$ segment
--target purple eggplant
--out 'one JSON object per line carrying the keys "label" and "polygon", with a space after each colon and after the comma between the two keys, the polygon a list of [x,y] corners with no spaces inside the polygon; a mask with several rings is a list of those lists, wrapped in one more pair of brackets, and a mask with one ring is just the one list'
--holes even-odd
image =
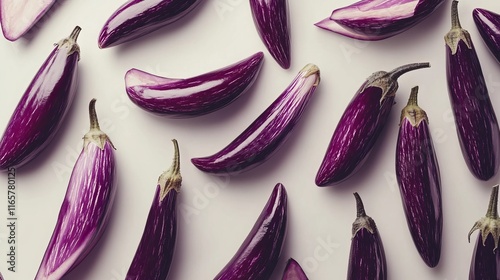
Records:
{"label": "purple eggplant", "polygon": [[43,16],[52,6],[55,2],[55,0],[0,0],[0,22],[2,29],[5,38],[11,41],[14,41],[18,39],[30,30]]}
{"label": "purple eggplant", "polygon": [[81,28],[77,26],[68,38],[61,40],[47,58],[31,82],[18,104],[8,123],[0,142],[0,171],[12,167],[20,167],[36,157],[51,141],[61,125],[64,118],[70,107],[75,95],[77,78],[77,67],[80,55],[79,47],[76,41]]}
{"label": "purple eggplant", "polygon": [[259,52],[245,59],[233,64],[217,70],[194,77],[185,79],[173,79],[156,76],[136,69],[132,69],[127,72],[125,77],[126,89],[129,98],[137,105],[143,109],[156,114],[177,117],[197,116],[209,113],[219,109],[229,104],[237,98],[249,88],[255,81],[261,68],[263,60],[263,53]]}
{"label": "purple eggplant", "polygon": [[427,113],[417,105],[417,99],[418,87],[413,87],[407,105],[402,111],[396,150],[396,175],[400,190],[403,207],[406,216],[408,227],[417,250],[424,261],[430,267],[435,267],[439,262],[441,250],[441,241],[443,221],[441,195],[441,185],[439,167],[428,125]]}
{"label": "purple eggplant", "polygon": [[284,91],[262,114],[228,145],[220,151],[213,155],[201,158],[194,158],[190,161],[200,170],[207,172],[219,174],[232,174],[248,170],[260,164],[274,153],[279,146],[283,143],[298,121],[311,97],[320,81],[320,73],[318,67],[312,64],[308,64],[301,70],[292,82]]}
{"label": "purple eggplant", "polygon": [[486,216],[477,221],[469,232],[468,237],[470,244],[470,236],[475,230],[479,230],[479,232],[472,257],[469,275],[469,280],[495,280],[500,279],[500,253],[498,249],[498,245],[500,236],[500,219],[498,213],[498,191],[499,185],[495,185],[492,190]]}
{"label": "purple eggplant", "polygon": [[105,23],[100,33],[98,40],[98,44],[99,48],[105,48],[115,46],[139,38],[176,21],[185,16],[197,6],[203,0],[129,0],[115,11]]}
{"label": "purple eggplant", "polygon": [[498,62],[500,62],[500,14],[495,13],[485,9],[477,8],[473,10],[473,18],[476,26],[482,38],[486,44],[490,51],[495,57]]}
{"label": "purple eggplant", "polygon": [[158,180],[156,190],[141,240],[135,254],[125,279],[130,280],[139,280],[143,279],[154,280],[166,280],[173,256],[175,245],[177,229],[176,206],[177,195],[181,187],[182,178],[180,172],[180,160],[178,144],[174,138],[173,142],[175,151],[174,158],[170,169],[161,174]]}
{"label": "purple eggplant", "polygon": [[261,39],[272,56],[282,68],[287,69],[290,67],[290,61],[291,57],[290,52],[290,44],[289,25],[287,0],[249,0],[255,26]]}
{"label": "purple eggplant", "polygon": [[362,0],[348,6],[336,9],[332,12],[331,16],[315,24],[317,26],[323,29],[331,31],[341,35],[360,40],[374,41],[388,38],[403,32],[409,29],[422,21],[432,14],[445,0]]}
{"label": "purple eggplant", "polygon": [[279,259],[286,234],[287,220],[287,196],[285,188],[280,182],[274,188],[272,193],[256,222],[236,253],[233,257],[213,280],[252,280],[269,279],[275,268]]}
{"label": "purple eggplant", "polygon": [[446,49],[446,70],[449,95],[454,115],[459,142],[464,159],[471,173],[478,179],[486,181],[493,177],[498,172],[500,152],[500,133],[496,116],[490,100],[487,88],[478,57],[469,34],[466,30],[461,28],[458,13],[458,1],[452,1],[452,29],[445,35]]}
{"label": "purple eggplant", "polygon": [[83,137],[84,141],[83,148],[74,166],[69,182],[65,197],[62,203],[55,228],[36,276],[34,280],[61,279],[77,266],[92,250],[102,235],[108,222],[116,191],[115,178],[114,146],[108,136],[100,130],[95,107],[96,100],[94,99],[89,103],[90,129]]}
{"label": "purple eggplant", "polygon": [[352,237],[350,250],[347,280],[382,280],[387,279],[387,268],[385,254],[382,241],[374,220],[370,217],[366,215],[363,203],[358,193],[354,193],[357,209],[357,217],[352,226]]}
{"label": "purple eggplant", "polygon": [[363,84],[350,102],[343,114],[334,132],[326,152],[315,179],[316,185],[320,186],[333,185],[340,183],[354,174],[365,161],[368,155],[385,125],[394,102],[395,95],[398,88],[398,84],[397,79],[403,74],[410,71],[421,68],[430,67],[430,63],[415,63],[401,66],[389,72],[381,71],[373,73]]}
{"label": "purple eggplant", "polygon": [[287,262],[282,279],[283,280],[308,280],[308,278],[303,270],[297,261],[292,258],[290,258]]}

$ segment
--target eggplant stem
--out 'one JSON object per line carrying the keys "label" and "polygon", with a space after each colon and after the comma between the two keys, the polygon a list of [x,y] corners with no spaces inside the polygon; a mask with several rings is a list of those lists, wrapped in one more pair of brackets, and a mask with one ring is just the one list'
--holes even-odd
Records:
{"label": "eggplant stem", "polygon": [[491,193],[488,207],[486,215],[486,217],[493,219],[498,219],[498,208],[497,210],[498,204],[498,193],[499,185],[497,184],[492,188],[492,192]]}
{"label": "eggplant stem", "polygon": [[458,1],[454,0],[453,2],[452,0],[451,13],[451,19],[452,29],[460,29],[462,28],[460,23],[458,11]]}
{"label": "eggplant stem", "polygon": [[69,39],[74,40],[76,42],[81,30],[81,27],[77,26],[73,29],[73,30],[69,37]]}
{"label": "eggplant stem", "polygon": [[407,104],[407,106],[418,106],[418,102],[417,97],[418,99],[418,92],[419,88],[420,87],[416,86],[412,88],[411,91]]}
{"label": "eggplant stem", "polygon": [[180,172],[180,156],[178,143],[176,139],[172,139],[172,140],[174,147],[174,158],[172,163],[171,168],[170,168],[173,174],[179,174]]}
{"label": "eggplant stem", "polygon": [[427,68],[430,67],[430,63],[426,62],[424,63],[417,63],[407,64],[394,69],[388,73],[389,78],[392,80],[396,80],[402,75],[408,72],[419,69],[423,68]]}
{"label": "eggplant stem", "polygon": [[94,98],[90,101],[89,106],[89,111],[90,125],[90,129],[93,130],[100,130],[99,124],[96,111],[95,108],[96,99]]}
{"label": "eggplant stem", "polygon": [[356,192],[354,193],[353,193],[355,197],[356,202],[357,216],[358,217],[365,217],[366,215],[366,214],[363,203],[358,193]]}

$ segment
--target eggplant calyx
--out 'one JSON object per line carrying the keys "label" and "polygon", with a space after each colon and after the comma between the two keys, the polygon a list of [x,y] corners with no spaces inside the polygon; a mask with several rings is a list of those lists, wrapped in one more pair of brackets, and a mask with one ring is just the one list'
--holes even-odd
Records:
{"label": "eggplant calyx", "polygon": [[89,144],[92,143],[96,144],[101,150],[103,150],[106,142],[109,142],[113,149],[117,150],[116,149],[113,144],[109,138],[105,133],[100,130],[99,124],[95,107],[96,100],[95,98],[90,101],[89,106],[90,129],[83,137],[84,141],[84,148],[86,149]]}
{"label": "eggplant calyx", "polygon": [[158,180],[158,184],[160,188],[160,196],[159,198],[161,202],[172,189],[178,193],[180,190],[182,179],[180,172],[180,155],[179,150],[178,143],[176,139],[172,139],[174,146],[174,158],[172,162],[171,167],[160,175]]}
{"label": "eggplant calyx", "polygon": [[458,12],[458,1],[454,0],[452,3],[451,14],[452,26],[450,30],[444,37],[445,42],[451,50],[452,54],[456,54],[458,47],[459,42],[462,40],[466,45],[470,49],[472,49],[472,41],[469,32],[461,27]]}
{"label": "eggplant calyx", "polygon": [[64,48],[69,49],[67,55],[68,56],[76,52],[78,56],[78,60],[80,60],[80,49],[78,44],[77,43],[77,39],[81,29],[78,25],[73,30],[69,37],[63,39],[54,45],[57,45],[59,49]]}
{"label": "eggplant calyx", "polygon": [[498,247],[500,236],[500,220],[497,209],[498,203],[498,191],[499,185],[495,185],[492,189],[490,199],[486,216],[477,221],[469,232],[468,237],[469,243],[471,234],[476,230],[480,230],[480,232],[484,246],[489,233],[493,237],[495,246],[493,250],[494,252]]}
{"label": "eggplant calyx", "polygon": [[400,125],[405,118],[409,120],[409,121],[413,127],[418,127],[420,123],[424,120],[428,123],[428,120],[426,112],[421,108],[418,105],[417,97],[418,95],[418,86],[414,86],[411,90],[410,96],[407,104],[403,109],[402,108]]}
{"label": "eggplant calyx", "polygon": [[367,216],[364,207],[363,203],[358,193],[356,192],[355,191],[354,196],[355,196],[357,212],[357,216],[352,226],[352,238],[354,238],[358,231],[364,228],[368,230],[371,234],[374,234],[376,229],[376,225],[374,221],[371,217]]}
{"label": "eggplant calyx", "polygon": [[320,82],[320,71],[318,67],[314,64],[309,63],[300,71],[303,72],[304,78],[306,78],[312,75],[317,75],[317,78],[313,86],[318,86]]}

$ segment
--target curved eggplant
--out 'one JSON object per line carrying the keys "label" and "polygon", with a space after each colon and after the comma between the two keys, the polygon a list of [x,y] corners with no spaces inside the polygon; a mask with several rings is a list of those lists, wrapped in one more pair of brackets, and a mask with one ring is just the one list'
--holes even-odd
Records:
{"label": "curved eggplant", "polygon": [[52,6],[55,2],[55,0],[0,0],[0,24],[5,38],[11,41],[15,41],[28,32],[44,15]]}
{"label": "curved eggplant", "polygon": [[261,39],[272,56],[282,68],[287,69],[290,67],[290,61],[291,57],[288,13],[287,0],[249,0],[255,26]]}
{"label": "curved eggplant", "polygon": [[426,67],[430,67],[430,63],[415,63],[401,66],[389,72],[382,71],[376,72],[369,77],[363,84],[348,105],[341,118],[334,132],[326,152],[315,179],[315,183],[319,186],[334,185],[342,182],[354,174],[365,161],[375,142],[385,126],[388,117],[393,104],[398,85],[397,79],[403,74],[410,71]]}
{"label": "curved eggplant", "polygon": [[362,0],[348,6],[336,9],[332,12],[331,16],[315,24],[317,26],[323,29],[331,31],[341,35],[360,40],[374,41],[388,38],[403,32],[409,29],[422,21],[433,13],[445,0]]}
{"label": "curved eggplant", "polygon": [[96,100],[92,99],[89,105],[90,129],[85,135],[83,148],[74,166],[63,203],[62,203],[56,225],[36,276],[35,280],[61,279],[77,266],[92,250],[102,235],[108,222],[116,191],[115,178],[114,146],[108,136],[100,130],[95,107]]}
{"label": "curved eggplant", "polygon": [[282,279],[283,280],[308,280],[308,278],[303,270],[297,261],[292,258],[290,258],[287,262]]}
{"label": "curved eggplant", "polygon": [[441,185],[439,167],[429,129],[426,112],[418,106],[417,99],[418,87],[413,87],[406,107],[402,110],[400,126],[396,149],[396,175],[400,190],[404,210],[410,232],[414,243],[421,257],[429,267],[435,267],[439,262],[441,251],[441,243],[443,220],[441,194]]}
{"label": "curved eggplant", "polygon": [[70,107],[76,93],[77,65],[81,54],[76,40],[81,29],[77,25],[69,37],[60,41],[40,68],[23,95],[9,121],[0,142],[0,170],[5,170],[10,167],[20,167],[36,157],[48,144],[55,135],[61,125],[64,118]]}
{"label": "curved eggplant", "polygon": [[265,206],[252,229],[234,256],[229,262],[213,280],[252,280],[269,279],[275,268],[279,259],[286,234],[287,220],[287,196],[285,188],[280,182],[275,187]]}
{"label": "curved eggplant", "polygon": [[263,53],[259,52],[245,59],[223,68],[191,78],[183,79],[173,79],[156,76],[136,69],[132,69],[127,72],[125,76],[126,91],[131,101],[141,108],[148,111],[156,114],[177,117],[197,116],[209,113],[219,109],[231,103],[249,88],[255,81],[261,68],[263,60]]}
{"label": "curved eggplant", "polygon": [[473,11],[473,18],[476,26],[482,38],[486,44],[490,51],[495,57],[498,62],[500,62],[500,14],[498,14],[488,10],[479,8],[475,8]]}
{"label": "curved eggplant", "polygon": [[301,116],[303,111],[320,81],[320,73],[318,67],[312,64],[307,64],[299,73],[292,82],[278,98],[251,124],[237,137],[228,145],[220,151],[211,156],[191,159],[192,163],[199,169],[206,172],[221,174],[228,174],[242,172],[250,169],[260,164],[270,156],[285,140]]}
{"label": "curved eggplant", "polygon": [[186,15],[196,7],[202,0],[129,0],[114,12],[106,22],[101,30],[98,40],[98,44],[99,48],[105,48],[115,46],[136,39],[152,32],[176,21]]}
{"label": "curved eggplant", "polygon": [[486,181],[493,177],[498,172],[500,155],[500,132],[495,112],[490,100],[488,91],[478,57],[469,34],[466,30],[461,28],[458,13],[458,1],[452,1],[452,29],[445,35],[446,49],[446,70],[449,96],[454,115],[456,127],[462,154],[471,173],[478,179]]}

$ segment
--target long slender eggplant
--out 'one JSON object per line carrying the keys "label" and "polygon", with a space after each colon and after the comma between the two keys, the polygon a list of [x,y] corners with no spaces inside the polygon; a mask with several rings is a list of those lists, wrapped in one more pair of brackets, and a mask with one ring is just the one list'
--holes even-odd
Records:
{"label": "long slender eggplant", "polygon": [[292,258],[290,258],[287,262],[282,279],[283,280],[308,280],[308,278],[303,270],[297,261]]}
{"label": "long slender eggplant", "polygon": [[238,136],[228,145],[220,151],[213,155],[201,158],[194,158],[191,160],[194,165],[202,171],[219,174],[232,174],[248,170],[260,164],[273,154],[276,150],[285,140],[298,121],[311,97],[320,81],[320,75],[319,68],[312,64],[308,64],[301,70],[292,82],[274,102],[252,123]]}
{"label": "long slender eggplant", "polygon": [[81,29],[77,25],[69,37],[60,41],[38,71],[20,100],[8,123],[0,142],[0,171],[12,167],[20,167],[36,157],[51,141],[61,125],[64,118],[70,107],[76,93],[77,67],[80,55],[80,51],[76,40]]}
{"label": "long slender eggplant", "polygon": [[129,98],[137,105],[143,109],[156,114],[178,117],[198,116],[212,112],[221,108],[229,104],[240,96],[253,84],[257,77],[262,65],[263,59],[263,52],[258,52],[247,58],[226,67],[203,74],[195,77],[184,79],[174,79],[156,76],[136,69],[132,69],[127,72],[125,77],[126,89]]}
{"label": "long slender eggplant", "polygon": [[430,267],[435,267],[439,262],[441,250],[441,241],[443,221],[441,195],[441,184],[439,167],[428,125],[427,113],[417,105],[417,99],[418,87],[413,87],[407,105],[402,111],[396,150],[396,175],[401,194],[402,202],[409,230],[417,250],[424,261]]}
{"label": "long slender eggplant", "polygon": [[368,279],[373,280],[382,280],[387,279],[387,267],[384,249],[382,241],[374,220],[370,217],[366,215],[363,203],[358,193],[354,193],[357,209],[357,217],[352,226],[352,236],[348,269],[347,280],[364,280]]}
{"label": "long slender eggplant", "polygon": [[0,0],[0,24],[5,38],[11,41],[14,41],[18,39],[30,30],[43,16],[52,6],[55,2],[55,0]]}
{"label": "long slender eggplant", "polygon": [[348,105],[341,118],[334,132],[326,152],[315,179],[316,185],[321,186],[332,185],[337,184],[347,179],[354,174],[365,161],[368,155],[385,125],[393,104],[398,85],[397,79],[403,74],[410,71],[426,67],[430,67],[430,63],[415,63],[401,66],[389,72],[381,71],[373,73],[363,84]]}
{"label": "long slender eggplant", "polygon": [[315,24],[316,26],[336,33],[348,37],[361,40],[374,41],[388,38],[403,32],[421,22],[432,14],[445,0],[362,0],[345,7],[339,8],[333,11],[331,16]]}
{"label": "long slender eggplant", "polygon": [[176,140],[173,140],[175,152],[174,159],[170,169],[162,173],[159,177],[154,197],[141,240],[135,254],[125,279],[130,280],[139,280],[143,279],[154,280],[166,280],[174,253],[177,232],[176,205],[177,195],[181,187],[182,178],[180,172],[180,160],[178,144]]}
{"label": "long slender eggplant", "polygon": [[269,279],[278,262],[286,235],[287,221],[287,196],[285,188],[280,182],[275,187],[265,206],[253,227],[236,253],[233,257],[213,280],[252,280]]}
{"label": "long slender eggplant", "polygon": [[290,67],[291,53],[289,29],[288,11],[287,0],[250,0],[250,5],[253,17],[254,23],[257,29],[259,35],[264,44],[272,56],[282,68],[287,69]]}
{"label": "long slender eggplant", "polygon": [[77,266],[92,250],[102,235],[108,222],[116,191],[115,180],[115,170],[114,147],[108,136],[100,130],[95,107],[96,100],[92,99],[89,105],[90,129],[83,137],[84,141],[83,148],[74,166],[69,182],[65,197],[62,203],[55,228],[36,276],[35,280],[61,279]]}
{"label": "long slender eggplant", "polygon": [[458,1],[452,1],[452,29],[445,35],[446,49],[446,68],[449,96],[453,110],[458,137],[462,153],[469,170],[478,179],[486,181],[494,176],[498,171],[500,155],[500,132],[497,120],[489,95],[479,60],[469,33],[461,27],[458,14]]}
{"label": "long slender eggplant", "polygon": [[498,14],[488,10],[479,8],[475,8],[473,11],[473,18],[476,26],[483,40],[486,44],[490,51],[495,57],[498,62],[500,62],[500,14]]}
{"label": "long slender eggplant", "polygon": [[500,219],[498,213],[498,191],[499,185],[495,185],[492,190],[486,216],[477,221],[469,232],[468,237],[470,244],[470,236],[475,230],[479,230],[479,232],[472,257],[469,275],[469,280],[493,280],[500,279],[500,253],[498,249],[498,245],[500,237]]}
{"label": "long slender eggplant", "polygon": [[99,48],[105,48],[115,46],[123,43],[128,42],[143,36],[172,23],[183,17],[193,10],[202,0],[129,0],[115,11],[105,23],[100,33],[98,40],[98,44]]}

